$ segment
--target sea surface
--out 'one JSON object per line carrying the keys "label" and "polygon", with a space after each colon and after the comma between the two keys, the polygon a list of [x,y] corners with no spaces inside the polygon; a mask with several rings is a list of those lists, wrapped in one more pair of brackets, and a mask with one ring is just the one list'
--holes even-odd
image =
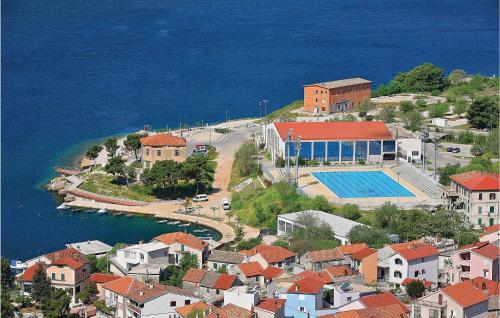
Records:
{"label": "sea surface", "polygon": [[23,259],[64,247],[65,243],[98,238],[110,244],[151,239],[154,235],[174,229],[149,218],[129,218],[91,213],[57,212],[58,198],[39,187],[54,176],[53,166],[68,164],[91,143],[110,135],[133,131],[149,123],[153,128],[178,127],[181,123],[212,122],[223,121],[227,109],[230,119],[259,115],[258,101],[268,99],[269,111],[302,97],[302,84],[358,76],[372,80],[375,86],[390,79],[396,73],[429,61],[449,71],[460,67],[470,73],[498,74],[498,25],[499,3],[494,0],[416,0],[412,1],[328,0],[311,1],[303,0],[202,0],[99,1],[61,0],[3,0],[2,5],[2,139],[1,254],[10,258]]}

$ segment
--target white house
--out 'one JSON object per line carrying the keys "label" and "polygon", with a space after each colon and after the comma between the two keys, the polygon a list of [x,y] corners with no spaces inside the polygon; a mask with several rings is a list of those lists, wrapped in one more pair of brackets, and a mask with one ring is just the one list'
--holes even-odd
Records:
{"label": "white house", "polygon": [[126,275],[135,266],[143,264],[155,264],[160,265],[162,264],[169,265],[169,247],[165,244],[161,242],[151,242],[149,243],[141,243],[133,245],[117,250],[116,256],[110,259],[110,271],[118,275]]}
{"label": "white house", "polygon": [[347,235],[352,228],[357,225],[363,225],[363,224],[335,215],[321,211],[312,210],[304,211],[278,215],[277,230],[277,236],[285,236],[291,233],[296,228],[304,227],[299,222],[299,218],[303,215],[310,215],[330,225],[335,234],[335,238],[341,241],[342,245],[350,244]]}
{"label": "white house", "polygon": [[102,285],[104,300],[107,306],[115,308],[113,317],[124,318],[132,317],[136,318],[145,317],[151,318],[172,317],[176,316],[175,309],[193,303],[200,301],[195,295],[185,290],[179,288],[157,284],[148,284],[130,277],[123,277]]}
{"label": "white house", "polygon": [[208,243],[197,237],[191,234],[179,232],[175,232],[173,233],[169,233],[158,236],[152,239],[152,242],[161,242],[169,247],[169,254],[168,254],[171,264],[179,265],[182,259],[185,254],[189,254],[196,255],[198,262],[198,267],[201,268],[203,264],[208,257],[209,253],[209,247]]}
{"label": "white house", "polygon": [[260,295],[259,291],[256,287],[240,286],[236,286],[224,292],[224,306],[229,304],[233,304],[240,307],[250,310],[253,307],[260,303]]}
{"label": "white house", "polygon": [[420,138],[410,131],[402,127],[398,124],[388,124],[388,127],[392,134],[395,136],[397,145],[398,153],[398,157],[408,162],[420,162],[421,160],[422,143]]}
{"label": "white house", "polygon": [[234,266],[238,264],[242,263],[247,260],[246,256],[241,253],[228,251],[218,250],[212,250],[207,260],[207,265],[208,269],[216,271],[224,267],[229,270]]}
{"label": "white house", "polygon": [[401,286],[403,282],[407,278],[431,282],[436,287],[438,280],[438,255],[439,251],[431,245],[420,243],[416,243],[405,249],[399,250],[389,258],[389,282],[393,283],[397,286]]}
{"label": "white house", "polygon": [[112,248],[112,246],[98,240],[88,240],[88,241],[66,244],[66,248],[73,248],[85,255],[93,255],[97,257],[104,257]]}

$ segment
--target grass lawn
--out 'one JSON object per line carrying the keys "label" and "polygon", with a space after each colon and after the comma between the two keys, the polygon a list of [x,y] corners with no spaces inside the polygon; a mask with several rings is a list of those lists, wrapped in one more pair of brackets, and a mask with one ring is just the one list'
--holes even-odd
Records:
{"label": "grass lawn", "polygon": [[267,115],[268,120],[269,119],[276,119],[282,117],[288,119],[292,119],[301,116],[301,115],[295,113],[291,113],[292,110],[295,110],[303,107],[303,100],[297,100]]}
{"label": "grass lawn", "polygon": [[97,174],[88,174],[84,177],[86,181],[80,186],[81,189],[98,194],[112,196],[127,199],[150,202],[157,200],[158,199],[148,193],[152,190],[147,187],[140,185],[133,185],[129,186],[116,183],[116,177],[108,175],[95,173]]}

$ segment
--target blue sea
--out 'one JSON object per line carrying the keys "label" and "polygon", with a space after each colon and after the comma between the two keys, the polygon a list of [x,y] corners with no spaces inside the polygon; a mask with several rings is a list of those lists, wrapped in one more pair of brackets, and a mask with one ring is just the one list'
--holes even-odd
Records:
{"label": "blue sea", "polygon": [[397,73],[429,61],[449,71],[460,67],[470,73],[498,74],[498,25],[499,3],[494,0],[407,0],[395,1],[343,0],[295,1],[173,0],[151,1],[3,0],[2,5],[2,200],[1,254],[10,258],[23,259],[64,247],[65,243],[90,239],[100,239],[110,244],[146,240],[167,229],[148,218],[128,218],[56,211],[57,198],[39,187],[54,176],[53,166],[68,164],[92,142],[110,135],[134,131],[149,123],[153,128],[176,127],[184,123],[223,121],[227,109],[230,119],[259,115],[258,102],[264,98],[269,100],[270,111],[302,97],[302,84],[358,76],[372,80],[375,86],[392,78]]}

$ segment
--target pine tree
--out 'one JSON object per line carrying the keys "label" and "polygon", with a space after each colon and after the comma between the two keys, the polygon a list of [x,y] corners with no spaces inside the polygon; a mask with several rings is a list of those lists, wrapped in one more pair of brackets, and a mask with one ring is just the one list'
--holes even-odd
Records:
{"label": "pine tree", "polygon": [[32,291],[31,295],[34,300],[40,303],[46,298],[50,296],[51,288],[51,280],[47,277],[45,272],[41,264],[37,266],[39,266],[33,278]]}

